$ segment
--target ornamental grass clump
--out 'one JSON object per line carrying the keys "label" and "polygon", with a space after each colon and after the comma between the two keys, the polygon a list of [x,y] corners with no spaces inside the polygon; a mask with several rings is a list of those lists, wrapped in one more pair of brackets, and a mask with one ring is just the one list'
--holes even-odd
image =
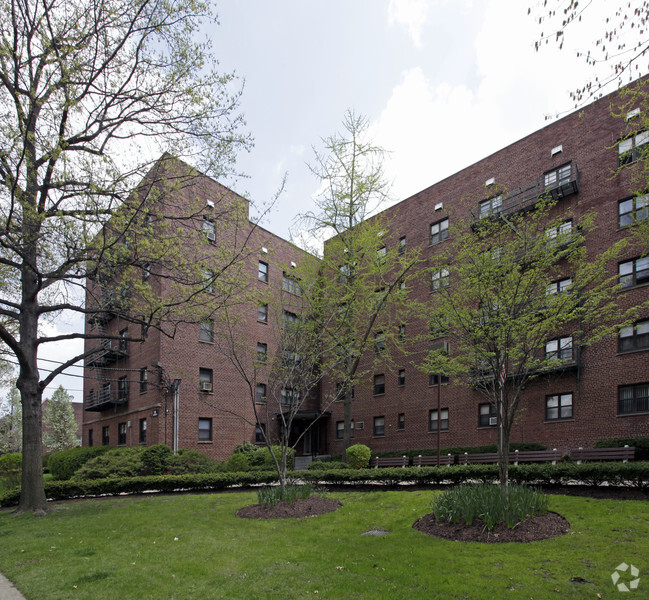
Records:
{"label": "ornamental grass clump", "polygon": [[290,505],[296,500],[309,498],[314,492],[314,487],[311,483],[306,483],[301,485],[288,485],[283,488],[279,486],[272,486],[260,488],[257,493],[259,504],[272,509],[278,502],[283,501]]}
{"label": "ornamental grass clump", "polygon": [[446,521],[452,523],[458,523],[463,517],[467,525],[471,525],[476,519],[480,519],[489,532],[498,524],[505,523],[511,530],[528,518],[547,513],[548,507],[548,497],[537,490],[521,485],[510,484],[509,489],[509,504],[500,486],[491,484],[464,484],[442,493],[434,498],[431,503],[431,507],[437,521]]}

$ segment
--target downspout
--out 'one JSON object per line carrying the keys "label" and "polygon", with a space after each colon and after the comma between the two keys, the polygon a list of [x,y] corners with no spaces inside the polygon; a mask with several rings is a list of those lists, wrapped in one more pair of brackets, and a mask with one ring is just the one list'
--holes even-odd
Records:
{"label": "downspout", "polygon": [[172,449],[175,456],[178,451],[178,444],[179,422],[179,402],[180,394],[179,390],[181,382],[181,379],[175,379],[173,385],[173,391],[174,395],[173,400],[173,442]]}

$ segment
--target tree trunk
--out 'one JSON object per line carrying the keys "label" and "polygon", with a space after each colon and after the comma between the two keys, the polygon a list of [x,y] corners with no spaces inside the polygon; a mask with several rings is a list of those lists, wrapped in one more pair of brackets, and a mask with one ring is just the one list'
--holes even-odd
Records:
{"label": "tree trunk", "polygon": [[343,402],[344,414],[344,427],[342,462],[347,462],[346,451],[350,447],[353,432],[352,427],[352,398],[350,389],[346,389]]}
{"label": "tree trunk", "polygon": [[509,445],[511,430],[508,416],[504,409],[502,395],[497,402],[497,408],[499,425],[498,454],[498,468],[501,491],[505,500],[506,508],[509,508]]}

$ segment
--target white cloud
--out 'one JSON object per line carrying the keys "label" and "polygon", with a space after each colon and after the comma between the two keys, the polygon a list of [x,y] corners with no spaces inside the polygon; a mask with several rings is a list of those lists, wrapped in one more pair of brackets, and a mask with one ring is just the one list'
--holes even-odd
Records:
{"label": "white cloud", "polygon": [[422,47],[421,36],[421,29],[427,19],[427,15],[431,5],[430,0],[391,0],[388,9],[388,23],[391,25],[397,23],[404,26],[407,29],[415,47]]}

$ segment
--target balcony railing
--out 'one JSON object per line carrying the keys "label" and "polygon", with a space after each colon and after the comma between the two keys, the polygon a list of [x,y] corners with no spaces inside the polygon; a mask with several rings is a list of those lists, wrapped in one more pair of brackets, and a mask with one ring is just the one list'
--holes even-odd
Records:
{"label": "balcony railing", "polygon": [[96,311],[89,315],[88,322],[95,322],[100,324],[104,324],[116,317],[118,313],[124,313],[128,308],[128,293],[124,290],[117,292],[103,292],[99,300],[95,303],[94,307]]}
{"label": "balcony railing", "polygon": [[474,227],[479,225],[480,220],[487,218],[496,218],[501,215],[510,215],[533,207],[542,196],[557,200],[575,193],[579,192],[579,172],[576,164],[572,162],[553,173],[554,177],[549,178],[547,174],[540,177],[525,185],[515,189],[508,194],[503,196],[501,204],[488,211],[471,210],[471,217]]}
{"label": "balcony railing", "polygon": [[124,390],[100,389],[100,390],[90,392],[86,397],[84,405],[84,409],[87,411],[101,411],[105,410],[128,403],[128,392]]}
{"label": "balcony railing", "polygon": [[126,340],[120,339],[104,339],[95,349],[95,353],[86,359],[86,366],[104,367],[124,358],[128,357],[128,344]]}

